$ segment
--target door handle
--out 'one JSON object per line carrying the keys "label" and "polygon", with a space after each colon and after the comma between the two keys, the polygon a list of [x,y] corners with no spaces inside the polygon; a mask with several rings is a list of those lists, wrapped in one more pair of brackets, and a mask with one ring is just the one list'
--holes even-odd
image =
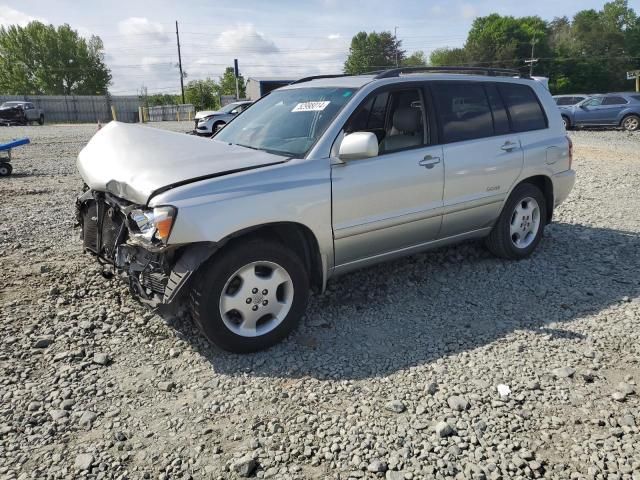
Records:
{"label": "door handle", "polygon": [[516,142],[506,141],[500,148],[505,151],[511,151],[517,148],[518,144]]}
{"label": "door handle", "polygon": [[418,164],[428,169],[430,169],[440,162],[440,157],[430,155],[426,155]]}

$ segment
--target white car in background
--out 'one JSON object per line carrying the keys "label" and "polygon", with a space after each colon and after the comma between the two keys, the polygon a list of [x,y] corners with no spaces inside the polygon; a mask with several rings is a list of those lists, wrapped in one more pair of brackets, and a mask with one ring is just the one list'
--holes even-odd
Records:
{"label": "white car in background", "polygon": [[241,101],[231,103],[216,111],[201,111],[196,113],[195,120],[195,127],[194,134],[205,136],[210,136],[240,113],[250,106],[254,102],[248,101]]}

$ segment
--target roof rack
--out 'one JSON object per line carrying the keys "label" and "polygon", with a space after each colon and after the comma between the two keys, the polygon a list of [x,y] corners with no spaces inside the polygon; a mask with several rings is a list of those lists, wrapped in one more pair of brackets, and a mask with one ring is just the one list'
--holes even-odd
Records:
{"label": "roof rack", "polygon": [[489,76],[517,76],[523,78],[529,78],[529,76],[521,73],[519,70],[513,69],[497,68],[475,67],[451,66],[444,66],[432,67],[427,66],[423,67],[402,67],[385,70],[375,76],[375,80],[387,78],[398,77],[404,73],[437,72],[446,73],[450,72],[457,73],[468,73],[483,74]]}
{"label": "roof rack", "polygon": [[326,75],[319,75],[304,77],[293,82],[289,84],[291,85],[301,83],[317,79],[332,78],[336,78],[340,77],[351,76],[350,74],[328,74]]}

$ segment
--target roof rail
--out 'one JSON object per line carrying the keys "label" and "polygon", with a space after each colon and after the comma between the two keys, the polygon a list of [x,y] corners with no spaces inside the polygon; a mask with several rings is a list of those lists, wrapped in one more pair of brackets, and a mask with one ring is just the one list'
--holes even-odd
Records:
{"label": "roof rail", "polygon": [[330,78],[336,78],[340,77],[351,76],[350,74],[328,74],[326,75],[319,75],[304,77],[293,82],[290,85],[307,82],[313,80],[317,79]]}
{"label": "roof rail", "polygon": [[519,70],[513,69],[497,68],[475,67],[453,66],[442,66],[434,67],[427,66],[423,67],[404,67],[388,69],[383,71],[376,76],[375,79],[380,79],[397,77],[404,73],[436,72],[449,73],[447,72],[460,73],[468,73],[483,74],[489,76],[517,76],[523,78],[529,78],[529,76],[522,74]]}

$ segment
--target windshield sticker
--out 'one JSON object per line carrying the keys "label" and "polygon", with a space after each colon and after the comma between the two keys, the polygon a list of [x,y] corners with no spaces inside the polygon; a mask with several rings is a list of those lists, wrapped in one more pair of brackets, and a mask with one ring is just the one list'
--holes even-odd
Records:
{"label": "windshield sticker", "polygon": [[322,111],[332,102],[328,101],[312,101],[299,103],[290,111],[293,112],[303,112],[318,111]]}

